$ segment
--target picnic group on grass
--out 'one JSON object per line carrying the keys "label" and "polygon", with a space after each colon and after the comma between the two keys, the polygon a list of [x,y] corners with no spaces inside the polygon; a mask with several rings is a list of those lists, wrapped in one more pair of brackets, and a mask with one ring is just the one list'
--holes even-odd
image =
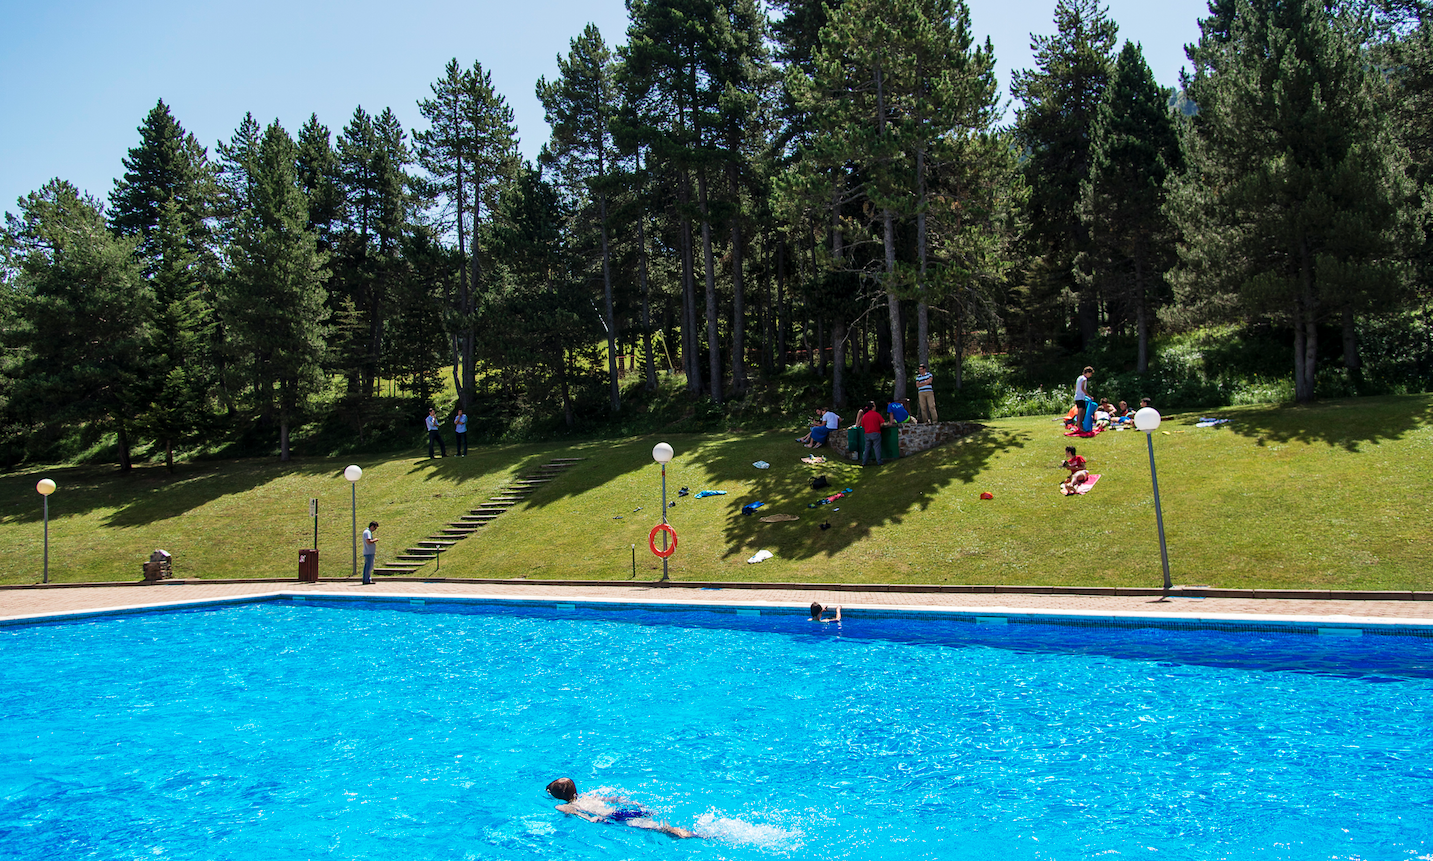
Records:
{"label": "picnic group on grass", "polygon": [[[885,464],[881,448],[882,431],[891,427],[938,421],[934,395],[933,375],[923,362],[915,378],[919,400],[919,419],[912,412],[907,399],[891,399],[882,411],[875,400],[870,400],[858,410],[852,430],[859,430],[861,466],[867,466],[873,454],[878,466]],[[1121,430],[1133,427],[1136,410],[1123,400],[1116,405],[1104,396],[1097,401],[1091,391],[1094,368],[1087,365],[1076,379],[1074,386],[1074,404],[1063,418],[1065,436],[1092,437],[1105,430]],[[1086,493],[1100,476],[1089,472],[1087,460],[1072,446],[1066,446],[1066,458],[1060,465],[1070,473],[1060,484],[1061,493],[1068,496]],[[795,440],[809,448],[818,448],[827,444],[830,434],[840,429],[842,419],[829,405],[816,410],[814,422],[805,435]],[[1151,398],[1141,398],[1140,408],[1151,407]]]}

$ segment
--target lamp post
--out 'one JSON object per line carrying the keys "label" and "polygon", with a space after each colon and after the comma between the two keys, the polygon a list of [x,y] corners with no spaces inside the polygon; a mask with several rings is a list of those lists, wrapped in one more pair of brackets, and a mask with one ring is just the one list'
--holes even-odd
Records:
{"label": "lamp post", "polygon": [[1150,464],[1155,508],[1163,571],[1163,588],[1166,598],[1172,587],[1160,501],[1152,440],[1152,434],[1160,425],[1161,417],[1158,411],[1151,407],[1144,407],[1136,413],[1134,420],[1137,429],[1146,433]]}
{"label": "lamp post", "polygon": [[48,498],[56,489],[56,483],[47,477],[37,481],[36,490],[42,496],[43,504],[44,534],[44,554],[42,582],[48,584]]}
{"label": "lamp post", "polygon": [[[662,525],[667,525],[666,471],[666,466],[674,458],[674,450],[668,443],[662,442],[653,447],[652,454],[654,460],[661,465],[662,509]],[[663,581],[668,581],[668,558],[663,556]],[[667,548],[668,536],[664,530],[662,537],[664,552]]]}
{"label": "lamp post", "polygon": [[349,465],[343,472],[344,478],[350,482],[351,486],[352,545],[353,549],[353,565],[352,576],[357,576],[357,568],[358,542],[356,526],[356,482],[362,477],[363,471],[358,465]]}

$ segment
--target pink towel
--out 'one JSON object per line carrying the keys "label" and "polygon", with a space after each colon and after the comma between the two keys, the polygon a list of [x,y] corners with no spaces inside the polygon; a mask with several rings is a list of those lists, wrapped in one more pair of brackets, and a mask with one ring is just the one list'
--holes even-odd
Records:
{"label": "pink towel", "polygon": [[1097,426],[1094,430],[1088,432],[1081,430],[1068,431],[1064,433],[1065,436],[1070,437],[1090,438],[1096,436],[1106,428]]}
{"label": "pink towel", "polygon": [[1076,486],[1076,493],[1082,495],[1089,492],[1100,478],[1101,474],[1089,474],[1085,481]]}

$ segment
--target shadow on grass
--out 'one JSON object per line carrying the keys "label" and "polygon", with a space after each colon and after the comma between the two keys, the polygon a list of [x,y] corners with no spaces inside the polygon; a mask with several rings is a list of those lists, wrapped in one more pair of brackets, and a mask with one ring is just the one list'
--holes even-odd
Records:
{"label": "shadow on grass", "polygon": [[226,496],[249,491],[284,475],[322,475],[331,472],[341,481],[341,471],[335,471],[332,463],[292,461],[286,464],[268,460],[179,463],[172,474],[161,466],[141,466],[123,474],[110,467],[58,467],[24,474],[0,476],[0,497],[8,508],[0,517],[0,523],[40,522],[44,508],[33,485],[40,477],[50,477],[60,486],[51,499],[51,515],[84,515],[99,509],[115,509],[103,522],[106,527],[141,526],[176,517]]}
{"label": "shadow on grass", "polygon": [[1235,433],[1255,440],[1256,444],[1299,442],[1307,444],[1319,443],[1358,453],[1361,445],[1401,439],[1411,432],[1433,424],[1433,398],[1428,395],[1407,395],[1348,399],[1302,405],[1262,406],[1247,408],[1229,408],[1199,414],[1231,419],[1229,426]]}
{"label": "shadow on grass", "polygon": [[[872,461],[866,468],[832,457],[824,464],[788,470],[763,469],[751,480],[752,466],[739,445],[728,445],[729,451],[717,451],[709,465],[719,479],[747,478],[754,500],[768,503],[747,516],[735,505],[724,530],[728,547],[739,548],[758,544],[785,559],[803,560],[837,553],[871,536],[878,527],[903,523],[907,517],[926,511],[937,493],[973,483],[997,453],[1024,446],[1025,434],[986,429],[964,438],[879,466]],[[800,520],[766,524],[760,517],[777,513],[795,514]],[[831,486],[815,491],[810,486],[812,477],[825,474]],[[850,487],[852,494],[823,506],[818,501]],[[727,551],[726,559],[741,551]],[[821,523],[830,523],[829,529],[820,529]]]}
{"label": "shadow on grass", "polygon": [[[928,509],[935,495],[961,485],[972,485],[997,453],[1024,446],[1027,434],[986,429],[934,449],[868,469],[834,458],[831,448],[815,451],[829,459],[821,465],[802,464],[801,457],[812,453],[795,443],[786,431],[752,435],[666,435],[572,447],[570,456],[587,458],[560,479],[537,492],[525,505],[537,509],[615,482],[629,481],[640,471],[641,494],[656,491],[660,473],[650,456],[651,445],[662,439],[672,444],[678,454],[668,471],[668,499],[679,502],[671,517],[680,531],[696,509],[706,522],[715,514],[730,558],[756,542],[785,559],[799,560],[834,554],[865,539],[878,527],[901,522]],[[727,488],[727,495],[700,500],[676,495],[688,483],[693,494],[703,489]],[[851,495],[829,505],[808,506],[849,486]],[[767,524],[759,518],[772,514],[794,514],[797,520]],[[820,490],[811,489],[812,477],[825,474],[830,486]],[[743,505],[755,501],[766,503],[749,516],[740,514]],[[769,462],[767,470],[753,467],[755,461]],[[830,529],[818,528],[828,520]]]}

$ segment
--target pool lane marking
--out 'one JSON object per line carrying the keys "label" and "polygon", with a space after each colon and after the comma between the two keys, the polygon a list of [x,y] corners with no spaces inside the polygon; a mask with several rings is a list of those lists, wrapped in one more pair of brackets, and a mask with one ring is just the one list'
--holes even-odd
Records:
{"label": "pool lane marking", "polygon": [[[504,602],[550,605],[566,610],[566,605],[629,605],[691,609],[768,609],[792,612],[803,609],[805,604],[773,601],[743,602],[604,597],[434,593],[428,592],[367,594],[349,592],[278,591],[180,601],[124,605],[0,618],[0,626],[16,624],[200,607],[262,603],[293,598],[397,602],[410,599],[460,603]],[[1407,617],[1363,617],[1340,614],[1317,615],[1108,611],[1093,613],[1065,609],[982,606],[872,604],[842,604],[843,610],[876,613],[979,617],[1056,617],[1102,622],[1152,621],[1215,622],[1312,626],[1342,631],[1371,627],[1433,627],[1433,618]]]}

